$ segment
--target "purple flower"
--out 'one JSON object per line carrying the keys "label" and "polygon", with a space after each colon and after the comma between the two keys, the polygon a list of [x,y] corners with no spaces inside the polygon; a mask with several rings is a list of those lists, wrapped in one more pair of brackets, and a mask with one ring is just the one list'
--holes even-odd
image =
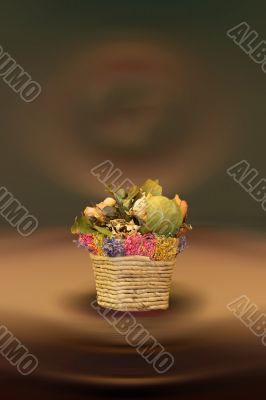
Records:
{"label": "purple flower", "polygon": [[124,245],[123,240],[112,238],[105,238],[103,242],[103,251],[105,256],[114,257],[124,256],[125,252],[124,251]]}
{"label": "purple flower", "polygon": [[184,251],[187,246],[187,240],[186,236],[180,236],[179,241],[178,248],[180,253]]}

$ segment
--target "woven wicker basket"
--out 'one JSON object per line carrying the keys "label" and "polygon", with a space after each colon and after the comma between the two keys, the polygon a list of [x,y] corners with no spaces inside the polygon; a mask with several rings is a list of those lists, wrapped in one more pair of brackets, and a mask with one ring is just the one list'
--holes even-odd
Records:
{"label": "woven wicker basket", "polygon": [[140,311],[160,309],[167,309],[169,305],[169,297],[172,274],[175,261],[151,261],[148,257],[140,256],[113,257],[97,256],[91,254],[92,263],[95,277],[98,304],[103,307],[123,311]]}

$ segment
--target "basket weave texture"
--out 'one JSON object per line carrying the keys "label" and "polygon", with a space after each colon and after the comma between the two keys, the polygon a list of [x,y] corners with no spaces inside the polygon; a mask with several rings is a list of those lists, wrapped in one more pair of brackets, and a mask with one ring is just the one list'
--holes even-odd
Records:
{"label": "basket weave texture", "polygon": [[142,256],[108,257],[102,256],[98,256],[90,254],[94,272],[96,287],[98,304],[103,307],[123,311],[142,311],[160,309],[167,309],[169,305],[169,297],[173,268],[175,264],[175,260],[171,261],[151,261],[148,257]]}

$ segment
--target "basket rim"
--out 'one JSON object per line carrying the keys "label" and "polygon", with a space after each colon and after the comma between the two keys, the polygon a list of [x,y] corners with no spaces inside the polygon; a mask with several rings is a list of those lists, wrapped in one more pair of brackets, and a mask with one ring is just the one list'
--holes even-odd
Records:
{"label": "basket rim", "polygon": [[170,261],[158,260],[151,260],[149,257],[145,256],[136,255],[130,256],[126,256],[112,257],[106,256],[96,255],[89,253],[91,259],[96,261],[107,261],[115,263],[127,260],[128,261],[139,261],[148,262],[153,264],[164,265],[172,265],[176,262],[176,258]]}

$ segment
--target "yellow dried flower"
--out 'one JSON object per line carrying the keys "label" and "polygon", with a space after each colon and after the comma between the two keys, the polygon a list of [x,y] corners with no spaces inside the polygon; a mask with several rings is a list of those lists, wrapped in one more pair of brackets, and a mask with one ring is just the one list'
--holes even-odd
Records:
{"label": "yellow dried flower", "polygon": [[99,234],[95,234],[97,235],[94,235],[94,240],[97,250],[97,255],[98,255],[102,256],[103,254],[103,239],[104,239],[103,235]]}
{"label": "yellow dried flower", "polygon": [[157,235],[156,238],[156,244],[154,258],[157,261],[162,261],[160,260],[166,261],[170,261],[174,260],[177,254],[178,250],[177,245],[178,247],[178,240],[177,238],[161,236]]}

